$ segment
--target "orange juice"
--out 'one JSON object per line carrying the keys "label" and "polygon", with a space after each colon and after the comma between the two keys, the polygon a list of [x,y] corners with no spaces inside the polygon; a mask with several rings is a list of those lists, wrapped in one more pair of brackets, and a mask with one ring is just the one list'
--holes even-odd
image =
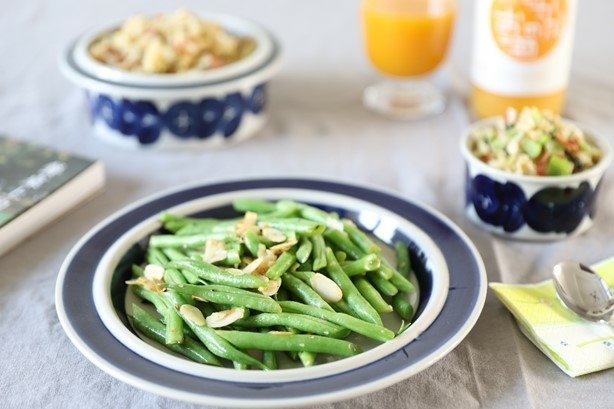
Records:
{"label": "orange juice", "polygon": [[534,96],[508,96],[497,93],[489,92],[474,85],[472,86],[471,105],[472,112],[478,117],[484,118],[503,114],[508,107],[512,107],[519,111],[524,107],[531,106],[537,107],[541,109],[548,109],[556,113],[560,113],[563,107],[566,94],[566,89],[544,95]]}
{"label": "orange juice", "polygon": [[473,59],[471,76],[472,80],[471,108],[478,117],[485,117],[503,114],[507,107],[521,108],[525,106],[534,106],[560,113],[564,103],[570,70],[574,23],[577,4],[577,0],[478,0],[476,4]]}
{"label": "orange juice", "polygon": [[404,77],[426,74],[437,68],[444,58],[446,53],[453,25],[455,12],[449,0],[422,1],[402,0],[364,0],[362,8],[362,13],[367,50],[370,60],[376,68],[385,74]]}

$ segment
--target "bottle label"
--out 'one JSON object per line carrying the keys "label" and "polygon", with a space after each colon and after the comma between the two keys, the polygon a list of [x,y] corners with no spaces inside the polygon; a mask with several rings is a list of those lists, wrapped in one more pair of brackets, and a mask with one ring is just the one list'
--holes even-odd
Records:
{"label": "bottle label", "polygon": [[476,8],[472,73],[472,80],[474,84],[483,89],[491,92],[514,96],[535,96],[563,90],[567,85],[571,60],[573,32],[577,0],[478,0]]}

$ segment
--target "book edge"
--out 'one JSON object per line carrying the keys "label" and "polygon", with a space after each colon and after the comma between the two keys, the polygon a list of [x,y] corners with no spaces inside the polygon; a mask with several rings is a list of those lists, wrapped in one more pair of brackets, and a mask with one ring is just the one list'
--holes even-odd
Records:
{"label": "book edge", "polygon": [[92,197],[101,190],[105,183],[105,175],[104,166],[100,160],[94,162],[61,187],[11,221],[0,229],[0,257],[36,232],[41,230],[56,220]]}

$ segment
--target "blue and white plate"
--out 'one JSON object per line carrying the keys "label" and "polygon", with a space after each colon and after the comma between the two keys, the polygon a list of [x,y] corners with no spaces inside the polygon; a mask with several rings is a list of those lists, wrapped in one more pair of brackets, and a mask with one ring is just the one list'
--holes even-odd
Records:
{"label": "blue and white plate", "polygon": [[[435,211],[385,192],[348,184],[319,180],[297,179],[251,179],[192,185],[142,200],[103,221],[76,244],[62,266],[56,286],[56,307],[61,324],[74,345],[94,364],[116,378],[144,390],[173,398],[207,405],[257,408],[292,407],[344,399],[377,390],[402,380],[426,368],[447,354],[465,337],[476,321],[483,307],[486,291],[486,277],[482,261],[475,247],[457,226]],[[161,211],[168,210],[180,214],[216,217],[227,217],[233,214],[231,203],[234,199],[247,197],[269,199],[293,199],[334,211],[353,220],[384,243],[402,240],[411,248],[414,279],[419,288],[416,317],[408,330],[393,340],[379,345],[365,344],[365,352],[355,356],[306,368],[296,368],[265,372],[244,371],[200,365],[164,351],[158,346],[140,338],[127,319],[130,304],[125,282],[132,257],[139,257],[139,244],[161,227],[156,218]]]}

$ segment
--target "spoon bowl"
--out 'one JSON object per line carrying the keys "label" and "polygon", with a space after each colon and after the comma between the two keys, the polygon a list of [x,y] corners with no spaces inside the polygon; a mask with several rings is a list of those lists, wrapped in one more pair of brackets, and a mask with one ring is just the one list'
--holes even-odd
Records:
{"label": "spoon bowl", "polygon": [[557,294],[563,304],[579,316],[590,321],[607,323],[614,326],[614,295],[604,280],[588,267],[575,261],[563,261],[555,266],[553,270],[554,283]]}

